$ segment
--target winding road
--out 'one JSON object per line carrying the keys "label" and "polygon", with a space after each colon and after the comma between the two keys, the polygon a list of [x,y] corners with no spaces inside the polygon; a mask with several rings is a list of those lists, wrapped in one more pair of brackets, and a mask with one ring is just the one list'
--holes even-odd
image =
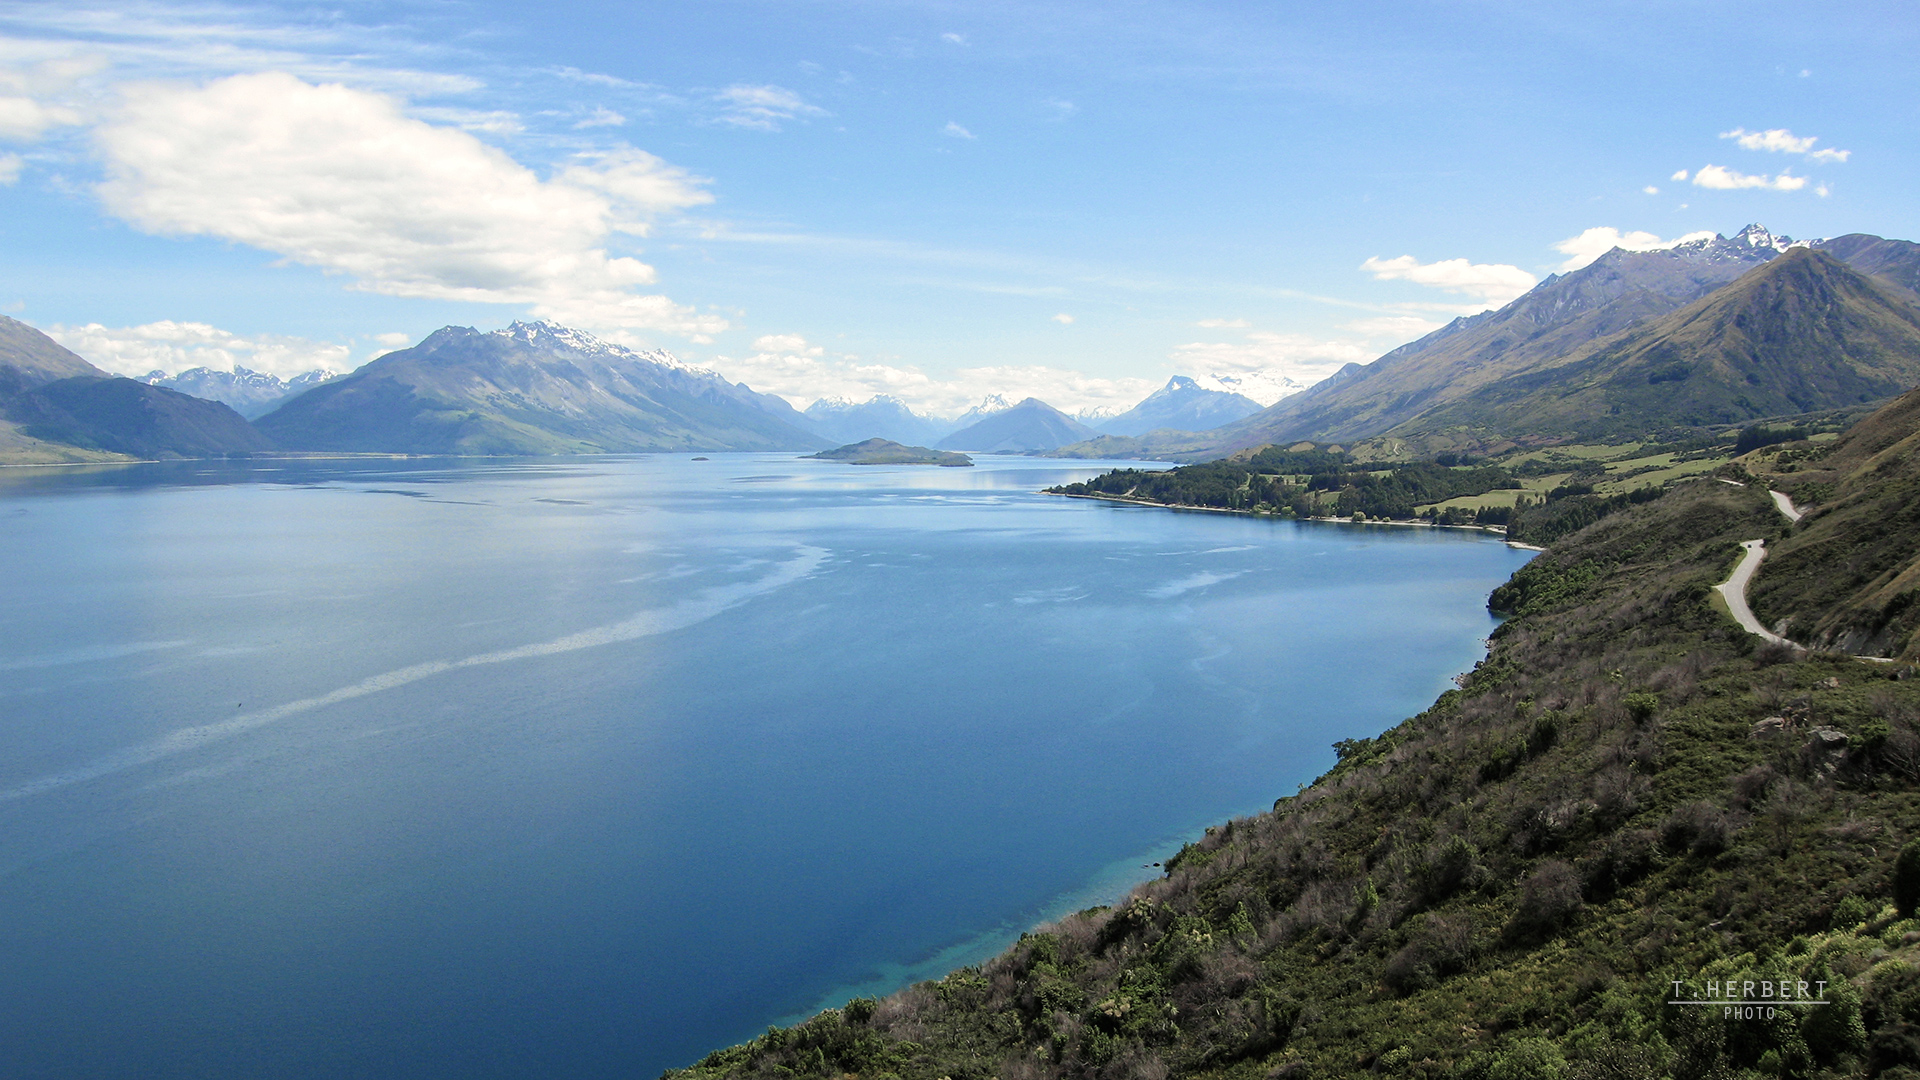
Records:
{"label": "winding road", "polygon": [[1725,600],[1735,620],[1746,630],[1771,642],[1801,648],[1796,644],[1771,632],[1758,621],[1751,610],[1746,598],[1747,586],[1765,556],[1764,539],[1755,539],[1742,542],[1745,553],[1727,581],[1714,587]]}

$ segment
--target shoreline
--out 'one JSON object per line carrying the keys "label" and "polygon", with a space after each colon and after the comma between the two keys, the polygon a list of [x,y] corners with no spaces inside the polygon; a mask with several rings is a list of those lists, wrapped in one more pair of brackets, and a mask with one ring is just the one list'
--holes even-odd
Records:
{"label": "shoreline", "polygon": [[1287,517],[1250,510],[1165,503],[1114,495],[1079,494],[1041,490],[1036,494],[1122,503],[1129,505],[1175,510],[1273,518],[1279,520],[1357,525],[1376,525],[1472,531],[1502,537],[1510,547],[1534,551],[1545,551],[1543,547],[1505,538],[1504,526],[1448,525],[1416,520],[1372,519],[1356,522],[1348,518],[1328,517]]}

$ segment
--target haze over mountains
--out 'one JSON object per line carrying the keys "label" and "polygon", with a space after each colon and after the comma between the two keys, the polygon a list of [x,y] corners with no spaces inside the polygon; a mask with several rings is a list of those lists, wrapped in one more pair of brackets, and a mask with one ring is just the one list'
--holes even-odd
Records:
{"label": "haze over mountains", "polygon": [[[117,380],[20,322],[4,324],[9,360],[0,369],[0,453],[24,462],[267,451],[436,454],[554,454],[713,450],[814,450],[876,438],[963,451],[1197,459],[1273,443],[1398,439],[1415,454],[1583,440],[1617,441],[1872,405],[1920,383],[1920,245],[1861,234],[1801,243],[1752,225],[1738,233],[1651,251],[1612,250],[1582,269],[1550,277],[1500,310],[1470,316],[1265,407],[1218,375],[1178,376],[1124,413],[1073,417],[1033,397],[1014,404],[995,394],[957,418],[928,417],[883,394],[860,404],[823,397],[801,413],[784,399],[684,364],[665,351],[634,351],[552,323],[518,323],[492,333],[452,326],[341,377],[319,371],[287,381],[241,368]],[[1284,388],[1276,373],[1257,373],[1265,399]]]}

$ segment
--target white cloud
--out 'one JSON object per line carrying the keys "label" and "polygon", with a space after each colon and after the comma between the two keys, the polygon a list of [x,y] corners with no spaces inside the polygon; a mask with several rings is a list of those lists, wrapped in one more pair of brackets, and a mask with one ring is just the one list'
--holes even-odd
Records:
{"label": "white cloud", "polygon": [[1681,169],[1672,174],[1671,180],[1677,182],[1685,182],[1689,177],[1689,170],[1685,169]]}
{"label": "white cloud", "polygon": [[1649,195],[1659,195],[1659,188],[1649,185],[1642,188],[1643,193]]}
{"label": "white cloud", "polygon": [[795,334],[762,335],[753,341],[752,346],[756,351],[764,353],[787,353],[815,357],[823,355],[824,348],[816,346],[811,346],[802,335]]}
{"label": "white cloud", "polygon": [[413,343],[412,335],[402,332],[390,332],[373,335],[373,340],[386,349],[395,350],[406,348]]}
{"label": "white cloud", "polygon": [[1557,268],[1561,273],[1580,269],[1615,247],[1630,251],[1646,251],[1669,249],[1679,244],[1712,238],[1715,234],[1710,231],[1691,232],[1673,239],[1663,239],[1652,233],[1638,230],[1624,233],[1614,227],[1594,227],[1586,230],[1577,236],[1563,240],[1553,245],[1554,249],[1570,257]]}
{"label": "white cloud", "polygon": [[1490,306],[1501,305],[1528,291],[1537,281],[1532,274],[1508,264],[1473,264],[1463,257],[1423,265],[1409,254],[1392,259],[1369,258],[1360,266],[1377,280],[1405,280],[1459,294],[1471,296]]}
{"label": "white cloud", "polygon": [[1792,176],[1784,172],[1775,177],[1742,173],[1716,165],[1709,164],[1702,167],[1695,173],[1692,182],[1696,186],[1717,190],[1731,190],[1755,188],[1782,191],[1790,191],[1802,189],[1808,182],[1805,178]]}
{"label": "white cloud", "polygon": [[1772,129],[1762,132],[1748,132],[1741,128],[1719,134],[1721,139],[1733,139],[1744,149],[1759,151],[1796,153],[1803,154],[1811,150],[1818,141],[1817,137],[1796,137],[1787,129]]}
{"label": "white cloud", "polygon": [[1243,329],[1252,326],[1247,320],[1240,318],[1230,319],[1216,318],[1200,319],[1195,325],[1204,328],[1226,328]]}
{"label": "white cloud", "polygon": [[778,131],[782,122],[799,118],[828,115],[827,111],[807,103],[794,91],[772,85],[755,86],[736,84],[716,94],[714,99],[724,104],[725,109],[720,118],[722,122],[737,126],[769,131]]}
{"label": "white cloud", "polygon": [[1844,163],[1849,159],[1851,151],[1830,148],[1814,149],[1818,137],[1796,137],[1787,129],[1771,129],[1759,132],[1749,132],[1741,128],[1721,133],[1720,138],[1734,140],[1745,150],[1788,153],[1805,155],[1810,161]]}
{"label": "white cloud", "polygon": [[1819,197],[1824,198],[1829,197],[1831,193],[1831,189],[1828,184],[1822,183],[1815,188],[1815,192]]}
{"label": "white cloud", "polygon": [[1415,339],[1443,326],[1445,322],[1409,315],[1388,315],[1357,320],[1343,324],[1342,328],[1370,339],[1394,339],[1396,344]]}
{"label": "white cloud", "polygon": [[56,105],[49,105],[25,96],[0,96],[0,138],[21,141],[37,140],[51,127],[81,123],[81,115],[72,109]]}
{"label": "white cloud", "polygon": [[[272,334],[242,336],[204,323],[164,320],[138,326],[111,328],[96,323],[79,326],[56,325],[47,329],[48,335],[95,365],[109,371],[137,377],[157,369],[173,374],[199,366],[228,372],[237,366],[285,378],[320,368],[341,371],[353,368],[350,346]],[[408,335],[397,335],[405,345]]]}
{"label": "white cloud", "polygon": [[11,185],[17,182],[25,161],[18,154],[0,154],[0,186]]}
{"label": "white cloud", "polygon": [[968,129],[953,121],[949,121],[942,130],[942,134],[950,137],[971,140],[977,138]]}
{"label": "white cloud", "polygon": [[408,111],[415,117],[426,121],[450,124],[466,130],[505,135],[520,134],[525,130],[518,114],[502,110],[488,111],[449,107],[415,107]]}
{"label": "white cloud", "polygon": [[591,115],[577,122],[573,126],[576,130],[604,126],[621,126],[627,123],[627,118],[619,113],[604,107],[596,107]]}
{"label": "white cloud", "polygon": [[1051,316],[1051,321],[1065,325],[1072,325],[1075,321],[1074,316],[1066,313],[1059,313]]}
{"label": "white cloud", "polygon": [[958,45],[964,45],[968,44],[967,38],[961,34],[953,32],[946,32],[941,34],[941,40]]}
{"label": "white cloud", "polygon": [[631,289],[654,280],[654,269],[633,258],[611,256],[604,245],[611,231],[643,232],[649,215],[710,201],[699,180],[632,148],[585,158],[548,182],[472,135],[407,117],[392,97],[335,84],[316,86],[280,72],[227,77],[199,87],[157,83],[130,89],[118,110],[94,134],[107,168],[98,192],[107,209],[145,231],[167,235],[212,236],[279,253],[290,261],[350,276],[357,288],[397,296],[532,305],[533,314],[593,329],[649,328],[702,337],[726,327],[724,320]]}

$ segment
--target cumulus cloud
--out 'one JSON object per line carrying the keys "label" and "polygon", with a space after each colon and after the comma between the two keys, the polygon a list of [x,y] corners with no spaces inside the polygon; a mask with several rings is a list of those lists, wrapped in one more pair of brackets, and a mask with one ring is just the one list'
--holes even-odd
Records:
{"label": "cumulus cloud", "polygon": [[[237,366],[285,378],[318,369],[344,371],[353,368],[350,346],[283,335],[239,335],[205,323],[165,320],[136,326],[111,328],[96,323],[79,326],[57,325],[47,328],[48,335],[95,365],[108,371],[137,377],[158,369],[172,375],[197,366],[230,372]],[[401,334],[399,347],[408,343],[407,335]]]}
{"label": "cumulus cloud", "polygon": [[1532,274],[1508,264],[1473,264],[1462,258],[1423,264],[1410,254],[1391,259],[1369,258],[1360,266],[1377,280],[1403,280],[1473,297],[1489,306],[1502,305],[1532,288],[1537,280]]}
{"label": "cumulus cloud", "polygon": [[1072,325],[1075,321],[1074,316],[1066,313],[1057,313],[1051,317],[1051,321],[1065,325]]}
{"label": "cumulus cloud", "polygon": [[1818,137],[1795,137],[1790,130],[1782,128],[1750,133],[1741,127],[1720,134],[1720,138],[1733,140],[1744,149],[1755,151],[1793,153],[1806,156],[1811,161],[1843,163],[1850,157],[1850,151],[1830,148],[1815,149]]}
{"label": "cumulus cloud", "polygon": [[468,133],[407,116],[393,97],[336,84],[313,85],[281,72],[233,76],[198,86],[152,84],[134,89],[95,135],[107,172],[97,192],[109,211],[145,231],[165,235],[218,237],[283,255],[287,260],[351,277],[355,287],[394,296],[531,305],[535,315],[596,329],[646,328],[702,337],[725,328],[725,321],[632,289],[655,279],[652,267],[605,249],[610,232],[643,233],[649,216],[710,201],[699,180],[631,148],[584,158],[547,181]]}
{"label": "cumulus cloud", "polygon": [[796,92],[774,85],[757,86],[736,84],[719,92],[715,97],[724,107],[720,120],[731,125],[767,131],[778,131],[783,122],[808,117],[828,115],[826,110],[807,103]]}
{"label": "cumulus cloud", "polygon": [[1680,169],[1671,175],[1670,180],[1677,182],[1683,182],[1688,180],[1690,174],[1688,169]]}
{"label": "cumulus cloud", "polygon": [[1595,227],[1553,245],[1554,249],[1569,257],[1558,268],[1560,273],[1580,269],[1615,247],[1630,251],[1644,251],[1668,249],[1680,244],[1712,238],[1715,234],[1710,231],[1691,232],[1673,239],[1663,239],[1652,233],[1638,230],[1624,233],[1614,227]]}
{"label": "cumulus cloud", "polygon": [[1806,178],[1793,176],[1784,171],[1776,177],[1743,173],[1717,165],[1707,164],[1695,172],[1692,181],[1695,186],[1716,190],[1763,189],[1782,191],[1794,191],[1805,187],[1808,182]]}
{"label": "cumulus cloud", "polygon": [[1649,185],[1642,188],[1643,193],[1649,195],[1659,195],[1659,188]]}

